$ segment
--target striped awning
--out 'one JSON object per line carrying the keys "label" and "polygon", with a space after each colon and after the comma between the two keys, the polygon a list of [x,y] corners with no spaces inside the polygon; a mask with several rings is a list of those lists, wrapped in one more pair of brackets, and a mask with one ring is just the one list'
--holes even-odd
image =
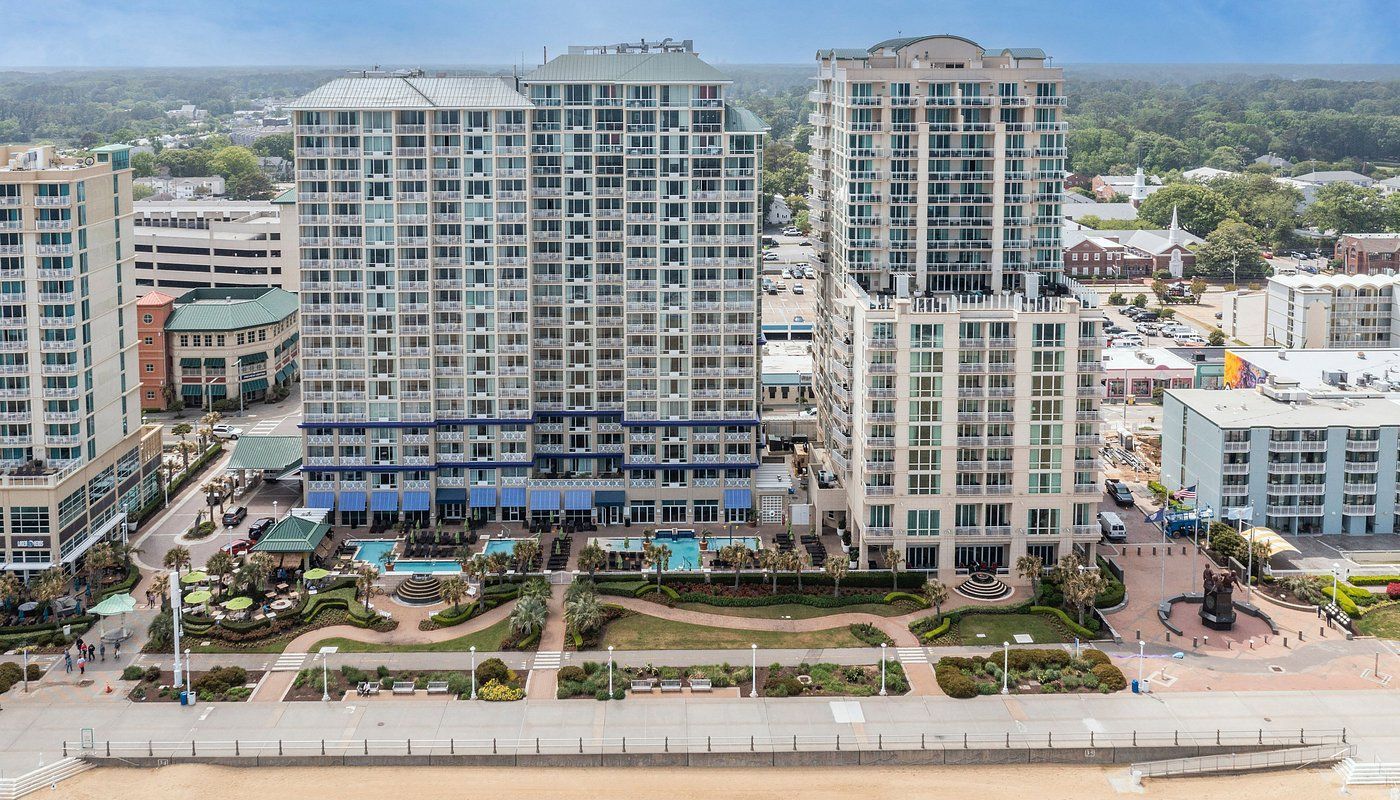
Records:
{"label": "striped awning", "polygon": [[565,510],[588,510],[592,508],[593,491],[584,489],[585,490],[569,490],[564,493],[564,506]]}
{"label": "striped awning", "polygon": [[195,357],[182,357],[179,361],[179,366],[183,368],[200,368],[203,362],[201,358]]}
{"label": "striped awning", "polygon": [[367,503],[366,498],[366,494],[362,491],[341,491],[338,497],[338,510],[356,512],[365,511]]}
{"label": "striped awning", "polygon": [[535,490],[530,493],[530,503],[529,507],[531,511],[556,511],[560,510],[560,492],[556,490]]}
{"label": "striped awning", "polygon": [[265,377],[261,377],[246,381],[241,382],[241,391],[248,392],[266,390],[268,386],[268,382]]}
{"label": "striped awning", "polygon": [[371,510],[377,512],[393,512],[399,510],[399,496],[397,490],[377,490],[372,492],[371,499]]}
{"label": "striped awning", "polygon": [[326,491],[317,491],[313,492],[308,492],[305,497],[305,505],[309,508],[314,508],[333,509],[335,505],[335,493]]}
{"label": "striped awning", "polygon": [[216,368],[224,368],[226,364],[226,359],[223,357],[207,357],[203,362],[205,367]]}
{"label": "striped awning", "polygon": [[196,397],[204,395],[204,387],[198,384],[183,384],[181,387],[181,392],[182,396],[191,397]]}
{"label": "striped awning", "polygon": [[724,492],[723,501],[725,509],[747,509],[752,507],[752,494],[750,489],[726,489]]}
{"label": "striped awning", "polygon": [[501,500],[500,505],[504,508],[523,508],[526,504],[526,489],[517,487],[504,488],[501,492]]}
{"label": "striped awning", "polygon": [[496,506],[497,490],[493,487],[472,487],[470,490],[470,500],[469,505],[473,508],[491,508]]}
{"label": "striped awning", "polygon": [[403,511],[425,511],[429,510],[431,502],[431,495],[429,491],[416,490],[414,491],[405,491],[403,495]]}
{"label": "striped awning", "polygon": [[239,357],[238,362],[241,364],[259,363],[267,361],[267,352],[256,352],[246,354]]}

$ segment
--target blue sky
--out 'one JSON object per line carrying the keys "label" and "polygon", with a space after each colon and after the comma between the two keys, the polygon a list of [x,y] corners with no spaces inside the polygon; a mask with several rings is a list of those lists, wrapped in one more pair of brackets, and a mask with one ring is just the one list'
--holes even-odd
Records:
{"label": "blue sky", "polygon": [[0,28],[0,66],[100,66],[501,64],[539,61],[542,46],[559,53],[568,45],[668,37],[693,38],[703,57],[720,63],[808,63],[818,47],[866,46],[886,37],[919,33],[958,33],[988,46],[1038,46],[1063,63],[1108,62],[1163,63],[1394,63],[1400,36],[1395,0],[919,0],[650,0],[573,0],[564,3],[541,0],[194,0],[23,0],[9,9]]}

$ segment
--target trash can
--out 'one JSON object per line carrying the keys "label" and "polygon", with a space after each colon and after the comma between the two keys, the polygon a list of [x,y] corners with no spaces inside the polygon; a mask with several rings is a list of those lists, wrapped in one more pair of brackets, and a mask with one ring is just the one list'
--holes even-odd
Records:
{"label": "trash can", "polygon": [[[1136,694],[1140,693],[1139,681],[1137,679],[1133,679],[1131,683],[1131,689],[1132,693]],[[182,696],[182,703],[183,701],[183,694]]]}
{"label": "trash can", "polygon": [[[189,693],[182,691],[179,696],[181,706],[190,705],[190,700]],[[1136,691],[1136,681],[1134,681],[1134,691]]]}

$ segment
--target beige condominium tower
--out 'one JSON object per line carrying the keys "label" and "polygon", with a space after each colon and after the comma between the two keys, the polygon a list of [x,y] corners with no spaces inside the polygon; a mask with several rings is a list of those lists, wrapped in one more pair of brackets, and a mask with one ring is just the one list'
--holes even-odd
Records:
{"label": "beige condominium tower", "polygon": [[820,455],[838,487],[813,493],[820,513],[849,530],[854,558],[862,568],[883,566],[891,549],[903,557],[904,568],[934,572],[946,579],[975,570],[1009,570],[1027,552],[1052,563],[1075,548],[1091,552],[1097,531],[1101,317],[1095,296],[1062,275],[1060,235],[1065,147],[1063,75],[1038,48],[988,49],[955,35],[894,38],[863,49],[819,50],[811,120],[811,220],[821,263],[814,380],[825,443]]}
{"label": "beige condominium tower", "polygon": [[79,156],[58,156],[50,146],[0,147],[0,516],[0,568],[28,578],[54,566],[68,570],[95,542],[124,536],[124,523],[159,496],[160,429],[142,428],[136,363],[135,284],[129,147],[114,144]]}
{"label": "beige condominium tower", "polygon": [[749,519],[758,443],[757,249],[759,216],[758,179],[765,128],[754,115],[726,100],[730,80],[681,41],[574,48],[521,77],[427,77],[419,73],[367,74],[330,81],[294,103],[308,506],[332,509],[339,523],[381,525],[442,519],[622,521],[650,524],[723,523]]}

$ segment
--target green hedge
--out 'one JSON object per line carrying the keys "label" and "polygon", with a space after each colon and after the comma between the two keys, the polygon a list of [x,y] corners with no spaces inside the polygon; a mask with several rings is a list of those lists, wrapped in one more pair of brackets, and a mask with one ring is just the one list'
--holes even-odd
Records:
{"label": "green hedge", "polygon": [[954,623],[958,622],[967,614],[1008,614],[1033,613],[1054,616],[1067,627],[1069,631],[1083,639],[1094,639],[1099,635],[1095,629],[1080,625],[1061,609],[1049,607],[1031,605],[1028,601],[1013,606],[993,607],[969,606],[944,613],[941,617],[933,615],[917,619],[909,623],[909,630],[925,642],[932,641],[948,633]]}
{"label": "green hedge", "polygon": [[901,600],[910,602],[916,605],[920,608],[929,608],[931,604],[927,598],[923,596],[907,592],[899,591],[887,593],[882,600],[886,604],[892,604]]}
{"label": "green hedge", "polygon": [[1334,593],[1332,585],[1328,585],[1323,588],[1323,593],[1328,597],[1333,598],[1339,608],[1345,613],[1350,616],[1360,616],[1360,610],[1356,602],[1349,597],[1345,591],[1339,590]]}
{"label": "green hedge", "polygon": [[659,591],[668,598],[675,601],[681,597],[672,587],[648,583],[637,588],[634,593],[635,597],[639,598],[654,592]]}
{"label": "green hedge", "polygon": [[94,597],[94,604],[98,603],[113,595],[130,593],[141,579],[140,569],[134,564],[128,564],[127,575],[118,583],[101,591]]}
{"label": "green hedge", "polygon": [[477,602],[471,602],[454,610],[450,607],[430,616],[430,620],[441,627],[451,627],[462,623],[475,616],[481,605]]}
{"label": "green hedge", "polygon": [[635,581],[626,581],[600,582],[596,584],[596,590],[599,595],[630,597],[635,597],[637,589],[649,582],[637,580]]}
{"label": "green hedge", "polygon": [[[836,597],[829,595],[818,595],[787,593],[758,596],[737,596],[717,595],[700,592],[687,592],[678,594],[673,598],[681,602],[703,604],[721,607],[760,607],[776,605],[795,604],[819,608],[838,608],[847,606],[867,604],[877,604],[886,602],[885,596],[867,594]],[[671,589],[663,585],[663,589]]]}
{"label": "green hedge", "polygon": [[1357,575],[1349,577],[1347,582],[1354,586],[1385,586],[1393,582],[1400,582],[1400,575]]}
{"label": "green hedge", "polygon": [[1028,611],[1040,614],[1053,615],[1073,633],[1083,639],[1092,639],[1097,636],[1097,632],[1079,624],[1061,609],[1057,608],[1038,606],[1031,606]]}

